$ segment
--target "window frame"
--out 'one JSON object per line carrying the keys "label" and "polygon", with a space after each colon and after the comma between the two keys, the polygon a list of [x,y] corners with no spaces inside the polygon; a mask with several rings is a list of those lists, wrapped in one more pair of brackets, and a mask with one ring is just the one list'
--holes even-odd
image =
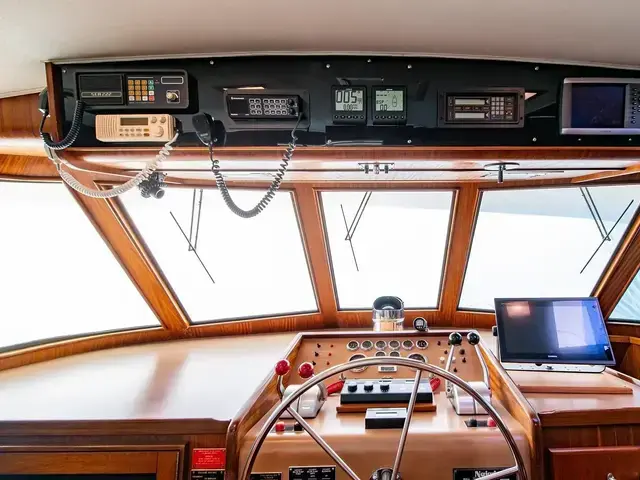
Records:
{"label": "window frame", "polygon": [[[155,307],[149,303],[145,295],[143,295],[135,281],[123,265],[120,257],[116,255],[111,246],[102,233],[96,226],[84,208],[69,191],[73,202],[84,215],[88,223],[89,222],[113,257],[114,260],[124,272],[131,282],[132,286],[141,297],[144,302],[158,321],[158,325],[136,326],[125,328],[83,332],[76,334],[54,336],[0,347],[0,355],[24,350],[52,345],[57,343],[81,339],[92,338],[103,336],[116,335],[122,333],[156,331],[165,331],[161,319],[156,311]],[[16,177],[0,175],[0,183],[41,184],[59,184],[63,188],[68,188],[61,179],[53,177]]]}
{"label": "window frame", "polygon": [[[274,314],[236,317],[213,320],[193,321],[186,308],[143,236],[121,198],[117,196],[115,200],[122,215],[135,239],[139,242],[145,256],[152,266],[158,277],[175,300],[179,308],[183,313],[189,324],[189,328],[193,328],[258,320],[320,314],[320,302],[311,262],[308,244],[302,225],[300,209],[296,189],[292,187],[282,187],[277,191],[281,193],[285,192],[290,194],[299,236],[302,246],[309,277],[316,305],[316,310],[293,312],[285,312]],[[199,189],[215,191],[218,187],[214,184],[200,182],[192,184],[171,184],[170,189],[183,189],[188,190]],[[229,185],[229,189],[246,190],[265,191],[265,187],[253,185],[249,186],[235,182]]]}
{"label": "window frame", "polygon": [[[464,267],[461,279],[460,289],[457,295],[456,312],[465,313],[495,314],[495,310],[466,308],[460,306],[463,290],[476,233],[476,229],[482,204],[482,198],[485,192],[492,191],[542,190],[559,189],[565,189],[570,188],[577,189],[581,186],[588,187],[606,187],[625,186],[636,185],[632,182],[626,183],[617,183],[576,184],[570,183],[515,186],[497,187],[485,186],[478,189],[478,198],[476,204],[476,208],[472,219],[473,223],[470,240],[467,245],[467,249]],[[629,224],[604,268],[589,295],[584,296],[597,297],[597,294],[602,285],[603,280],[606,280],[607,274],[625,246],[625,242],[629,235],[633,233],[633,226],[640,218],[640,201],[635,207],[634,213],[630,219]],[[610,318],[605,318],[607,324]],[[633,276],[629,283],[633,280]]]}
{"label": "window frame", "polygon": [[315,197],[322,227],[324,244],[331,277],[332,288],[338,314],[343,313],[368,312],[360,308],[341,308],[337,287],[336,276],[332,257],[322,196],[322,192],[364,192],[368,191],[377,192],[391,192],[418,193],[426,191],[431,192],[442,192],[451,193],[451,200],[448,223],[446,234],[437,300],[435,307],[412,307],[404,311],[441,313],[442,311],[447,266],[449,262],[453,229],[460,191],[460,186],[449,187],[438,185],[424,187],[395,185],[386,186],[380,185],[372,185],[368,186],[360,185],[354,186],[350,184],[343,185],[342,184],[314,187]]}

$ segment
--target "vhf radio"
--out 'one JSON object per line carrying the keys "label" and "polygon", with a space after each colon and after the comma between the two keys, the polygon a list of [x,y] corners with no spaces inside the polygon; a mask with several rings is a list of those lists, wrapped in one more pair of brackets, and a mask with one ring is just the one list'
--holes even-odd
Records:
{"label": "vhf radio", "polygon": [[78,73],[77,78],[77,85],[78,99],[86,105],[87,110],[113,110],[186,109],[189,105],[188,77],[186,72],[182,70],[172,71],[153,72],[148,71],[108,73]]}

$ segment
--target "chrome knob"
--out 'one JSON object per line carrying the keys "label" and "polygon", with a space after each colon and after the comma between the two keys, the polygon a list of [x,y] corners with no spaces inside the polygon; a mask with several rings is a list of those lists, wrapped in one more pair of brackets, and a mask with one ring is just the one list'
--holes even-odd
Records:
{"label": "chrome knob", "polygon": [[608,473],[607,476],[607,480],[616,480],[615,476],[611,473]]}

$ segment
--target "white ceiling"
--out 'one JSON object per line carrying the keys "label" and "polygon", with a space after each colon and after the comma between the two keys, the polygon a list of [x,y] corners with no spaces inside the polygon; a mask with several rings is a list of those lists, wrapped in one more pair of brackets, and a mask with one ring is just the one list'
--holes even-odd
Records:
{"label": "white ceiling", "polygon": [[99,2],[91,0],[0,0],[0,96],[25,93],[42,88],[45,83],[43,61],[54,59],[109,57],[279,52],[385,53],[523,59],[576,63],[591,63],[635,67],[640,66],[640,2],[635,0],[379,0],[112,0]]}

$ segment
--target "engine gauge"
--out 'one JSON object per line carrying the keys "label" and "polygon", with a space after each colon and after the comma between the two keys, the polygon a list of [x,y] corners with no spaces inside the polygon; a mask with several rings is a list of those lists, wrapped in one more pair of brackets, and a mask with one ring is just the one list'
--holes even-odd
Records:
{"label": "engine gauge", "polygon": [[386,341],[382,340],[378,340],[375,344],[375,348],[378,350],[384,350],[387,346],[387,345]]}
{"label": "engine gauge", "polygon": [[390,352],[389,356],[392,357],[399,357],[401,356],[399,351],[393,351],[391,352]]}
{"label": "engine gauge", "polygon": [[414,344],[412,340],[407,339],[402,342],[402,347],[406,350],[410,350],[413,348]]}
{"label": "engine gauge", "polygon": [[418,353],[413,353],[408,356],[409,359],[416,360],[420,361],[424,363],[427,363],[427,359],[422,354]]}
{"label": "engine gauge", "polygon": [[384,351],[379,351],[377,352],[376,352],[374,356],[377,357],[385,357],[386,355]]}
{"label": "engine gauge", "polygon": [[428,348],[428,344],[429,345],[427,341],[421,339],[416,342],[416,347],[419,349],[424,349]]}
{"label": "engine gauge", "polygon": [[[350,362],[363,359],[367,357],[363,354],[355,354],[350,357],[348,361]],[[360,367],[351,369],[350,371],[354,373],[359,373],[365,371],[368,367],[364,366],[366,367]]]}
{"label": "engine gauge", "polygon": [[390,349],[394,350],[398,350],[400,347],[400,342],[397,340],[391,340],[388,345]]}
{"label": "engine gauge", "polygon": [[354,340],[352,340],[348,342],[346,346],[347,350],[352,351],[354,351],[358,349],[360,345],[358,344],[360,343]]}
{"label": "engine gauge", "polygon": [[364,340],[361,344],[361,349],[367,351],[372,349],[373,347],[373,342],[370,340]]}

